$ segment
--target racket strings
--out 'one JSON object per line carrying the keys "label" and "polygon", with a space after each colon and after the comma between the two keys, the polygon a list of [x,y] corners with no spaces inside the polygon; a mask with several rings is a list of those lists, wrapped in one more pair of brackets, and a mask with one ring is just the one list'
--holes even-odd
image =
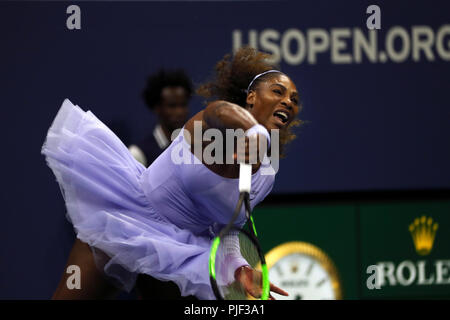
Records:
{"label": "racket strings", "polygon": [[[261,261],[255,242],[243,230],[233,229],[224,235],[218,249],[216,261],[216,279],[218,287],[222,297],[227,300],[240,300],[249,298],[247,292],[240,282],[235,280],[235,274],[236,268],[248,264],[251,268],[255,268]],[[258,274],[244,274],[248,287],[261,287],[261,277],[251,277]],[[234,261],[243,262],[238,265]]]}
{"label": "racket strings", "polygon": [[[256,236],[256,231],[251,213],[251,207],[248,193],[241,193],[239,199],[237,206],[232,217],[226,227],[222,229],[218,236],[213,242],[210,257],[210,277],[213,289],[218,299],[233,300],[247,300],[253,298],[267,299],[268,295],[268,275],[267,270],[262,273],[252,271],[258,266],[262,266],[264,271],[265,261]],[[235,228],[234,223],[241,212],[242,206],[244,206],[247,222],[246,228]],[[235,273],[238,268],[244,265],[248,265],[252,268],[247,268],[241,269],[239,275],[241,279],[235,279]]]}

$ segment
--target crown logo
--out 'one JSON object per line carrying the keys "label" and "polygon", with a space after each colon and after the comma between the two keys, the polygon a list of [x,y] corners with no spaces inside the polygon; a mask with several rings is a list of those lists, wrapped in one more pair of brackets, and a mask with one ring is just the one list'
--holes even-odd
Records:
{"label": "crown logo", "polygon": [[430,217],[423,216],[415,219],[413,223],[410,223],[409,230],[413,239],[414,244],[416,251],[419,255],[426,255],[430,253],[432,249],[438,225],[437,223],[433,223],[433,219]]}

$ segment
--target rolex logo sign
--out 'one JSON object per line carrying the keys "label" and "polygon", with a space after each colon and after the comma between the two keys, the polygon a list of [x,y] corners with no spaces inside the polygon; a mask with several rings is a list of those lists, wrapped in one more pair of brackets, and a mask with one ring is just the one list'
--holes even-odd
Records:
{"label": "rolex logo sign", "polygon": [[438,227],[438,223],[433,223],[433,219],[430,217],[423,216],[415,219],[414,222],[410,224],[409,228],[414,244],[416,251],[419,255],[428,255],[432,250],[435,237]]}
{"label": "rolex logo sign", "polygon": [[[377,242],[373,242],[372,251],[366,250],[375,257],[371,259],[372,264],[366,266],[366,274],[371,275],[367,279],[366,286],[369,290],[380,289],[392,295],[399,294],[416,295],[429,294],[442,294],[442,292],[449,292],[450,278],[450,259],[448,255],[448,234],[441,231],[438,235],[439,224],[430,216],[424,215],[413,217],[405,209],[405,214],[400,213],[393,219],[387,211],[384,219],[380,219],[382,224],[390,218],[393,222],[392,227],[384,235],[390,246],[378,246]],[[442,229],[446,229],[449,221],[446,215],[440,214],[439,220]],[[377,230],[372,227],[366,231],[376,234]],[[401,291],[402,287],[409,287],[409,290]],[[404,230],[401,233],[395,230]]]}

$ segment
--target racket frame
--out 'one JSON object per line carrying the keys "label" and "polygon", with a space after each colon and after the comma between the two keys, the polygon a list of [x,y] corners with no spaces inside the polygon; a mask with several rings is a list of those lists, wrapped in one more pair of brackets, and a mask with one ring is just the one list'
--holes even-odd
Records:
{"label": "racket frame", "polygon": [[[239,198],[235,211],[230,221],[219,233],[213,240],[210,251],[209,262],[209,273],[211,286],[215,295],[218,300],[226,300],[222,296],[217,285],[215,269],[216,263],[216,254],[222,238],[230,231],[233,229],[243,233],[252,241],[256,248],[261,261],[262,285],[261,300],[267,300],[269,297],[270,286],[269,282],[268,271],[264,255],[258,240],[255,226],[251,211],[249,196],[249,192],[241,192]],[[247,221],[250,227],[250,232],[244,229],[235,227],[234,223],[240,212],[244,203]]]}

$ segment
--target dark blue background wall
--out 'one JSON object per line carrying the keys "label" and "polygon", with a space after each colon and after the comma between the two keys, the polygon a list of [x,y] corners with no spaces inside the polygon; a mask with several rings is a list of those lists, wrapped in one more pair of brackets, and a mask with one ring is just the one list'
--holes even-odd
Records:
{"label": "dark blue background wall", "polygon": [[[81,30],[68,30],[66,8],[73,3],[47,2],[0,2],[0,90],[2,153],[2,217],[0,239],[0,298],[49,298],[57,284],[73,239],[73,233],[64,216],[64,205],[57,185],[40,152],[48,127],[65,97],[91,111],[129,142],[136,141],[151,130],[155,120],[139,97],[147,76],[161,67],[184,67],[197,85],[211,77],[214,64],[233,48],[233,32],[242,34],[242,44],[251,42],[251,34],[258,34],[256,44],[262,49],[269,49],[260,38],[273,28],[275,36],[270,39],[269,48],[280,48],[290,28],[294,34],[307,36],[312,29],[320,28],[331,38],[332,30],[343,28],[351,32],[341,53],[352,56],[352,63],[334,63],[331,47],[317,55],[316,64],[306,58],[300,63],[289,63],[285,56],[303,50],[294,39],[282,50],[281,67],[296,82],[302,97],[304,108],[301,118],[309,122],[299,132],[299,138],[288,148],[288,159],[282,160],[274,193],[293,193],[369,190],[441,189],[450,187],[450,102],[450,62],[450,33],[442,31],[450,24],[450,3],[446,1],[376,1],[381,9],[381,30],[377,32],[378,48],[373,62],[364,53],[361,62],[355,61],[353,32],[355,28],[368,35],[366,24],[368,1],[339,1],[251,2],[78,2],[81,12]],[[415,62],[412,49],[417,44],[412,31],[424,25],[433,35],[432,58],[423,52]],[[405,48],[400,38],[396,38],[390,51],[385,48],[388,36],[394,34],[397,26],[406,31],[411,47],[400,61],[392,61],[396,53]],[[203,108],[202,99],[195,97],[191,104],[191,114]],[[435,43],[440,33],[442,35],[440,52]],[[388,53],[387,61],[382,62],[382,51]]]}

